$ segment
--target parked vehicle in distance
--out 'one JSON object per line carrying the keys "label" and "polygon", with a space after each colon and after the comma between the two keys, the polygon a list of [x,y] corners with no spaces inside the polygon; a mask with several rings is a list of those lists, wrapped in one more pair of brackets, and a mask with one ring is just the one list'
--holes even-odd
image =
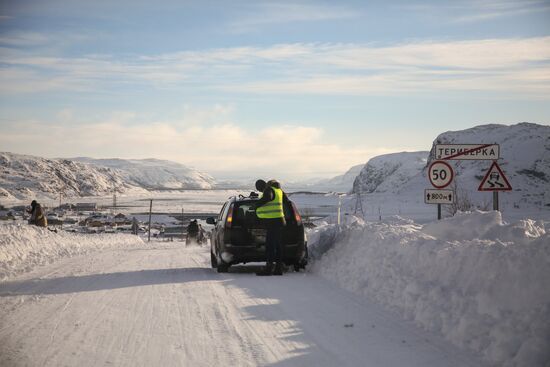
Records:
{"label": "parked vehicle in distance", "polygon": [[[240,195],[232,198],[225,202],[217,218],[207,218],[207,224],[215,225],[210,235],[211,251],[211,266],[219,272],[227,272],[230,266],[238,263],[259,262],[266,262],[265,249],[266,227],[257,216],[253,205],[258,199],[257,195],[247,197]],[[307,242],[301,217],[294,203],[290,201],[284,205],[284,213],[287,224],[283,229],[282,237],[284,250],[283,255],[283,260],[286,265],[293,266],[296,272],[306,267],[308,259]]]}

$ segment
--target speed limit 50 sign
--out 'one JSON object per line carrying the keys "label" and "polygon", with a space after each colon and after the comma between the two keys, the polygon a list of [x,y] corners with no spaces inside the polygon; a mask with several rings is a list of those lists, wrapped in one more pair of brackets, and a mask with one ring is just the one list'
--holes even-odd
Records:
{"label": "speed limit 50 sign", "polygon": [[453,179],[454,173],[452,167],[448,163],[444,161],[439,160],[431,163],[428,174],[430,182],[435,188],[440,189],[447,187],[451,183]]}

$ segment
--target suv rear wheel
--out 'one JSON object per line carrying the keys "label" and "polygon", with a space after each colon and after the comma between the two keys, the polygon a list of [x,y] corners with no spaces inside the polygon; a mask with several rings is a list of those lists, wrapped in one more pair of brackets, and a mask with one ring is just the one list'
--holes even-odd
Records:
{"label": "suv rear wheel", "polygon": [[220,261],[217,265],[217,272],[220,273],[227,273],[230,266],[230,264],[225,263],[222,261]]}
{"label": "suv rear wheel", "polygon": [[215,255],[211,252],[211,267],[213,268],[217,268],[218,265],[217,260]]}

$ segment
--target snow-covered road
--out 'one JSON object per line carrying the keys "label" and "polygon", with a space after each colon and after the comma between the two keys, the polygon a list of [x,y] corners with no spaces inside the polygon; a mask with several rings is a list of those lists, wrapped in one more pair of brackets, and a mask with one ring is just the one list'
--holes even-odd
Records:
{"label": "snow-covered road", "polygon": [[209,254],[206,248],[157,243],[150,247],[128,250],[111,250],[64,259],[13,280],[0,283],[0,366],[272,366],[414,366],[429,367],[482,365],[476,358],[419,329],[376,305],[368,302],[311,273],[288,273],[281,277],[258,277],[254,275],[255,265],[235,266],[226,274],[219,274],[209,267]]}

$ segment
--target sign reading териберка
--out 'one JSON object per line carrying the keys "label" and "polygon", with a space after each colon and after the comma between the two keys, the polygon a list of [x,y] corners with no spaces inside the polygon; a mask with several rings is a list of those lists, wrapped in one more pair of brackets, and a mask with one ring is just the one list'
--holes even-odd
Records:
{"label": "sign reading \u0442\u0435\u0440\u0438\u0431\u0435\u0440\u043a\u0430", "polygon": [[435,158],[439,160],[496,160],[500,158],[500,150],[498,144],[436,144]]}

